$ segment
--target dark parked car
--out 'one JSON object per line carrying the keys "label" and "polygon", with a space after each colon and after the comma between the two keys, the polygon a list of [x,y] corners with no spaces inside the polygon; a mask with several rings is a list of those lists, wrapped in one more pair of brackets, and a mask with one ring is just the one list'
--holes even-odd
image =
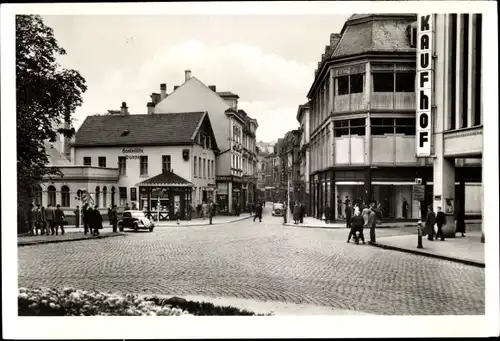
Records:
{"label": "dark parked car", "polygon": [[121,218],[118,222],[119,230],[122,231],[126,228],[131,228],[137,231],[140,229],[149,229],[150,232],[152,232],[155,226],[153,222],[148,219],[142,211],[134,210],[128,210],[123,213]]}

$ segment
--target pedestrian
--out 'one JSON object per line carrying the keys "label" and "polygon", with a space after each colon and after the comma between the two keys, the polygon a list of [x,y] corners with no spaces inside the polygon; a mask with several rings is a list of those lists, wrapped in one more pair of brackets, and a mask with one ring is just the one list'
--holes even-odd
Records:
{"label": "pedestrian", "polygon": [[342,201],[340,197],[341,196],[337,196],[337,217],[338,219],[342,219]]}
{"label": "pedestrian", "polygon": [[213,203],[212,200],[209,204],[208,210],[209,218],[209,224],[212,225],[213,223],[212,224],[213,217],[215,213],[215,208]]}
{"label": "pedestrian", "polygon": [[444,236],[442,229],[443,225],[447,224],[446,223],[446,218],[443,212],[442,211],[442,207],[438,206],[437,209],[436,219],[437,231],[436,239],[439,238],[440,238],[441,241],[445,241]]}
{"label": "pedestrian", "polygon": [[92,234],[93,236],[97,236],[100,234],[99,230],[102,229],[102,217],[98,209],[98,205],[95,205],[94,209],[90,212],[92,212],[91,227],[93,233]]}
{"label": "pedestrian", "polygon": [[352,209],[352,208],[349,202],[346,207],[345,215],[346,219],[346,228],[351,228]]}
{"label": "pedestrian", "polygon": [[[359,239],[361,239],[364,245],[365,243],[363,231],[364,222],[363,217],[357,206],[356,205],[354,212],[354,214],[351,221],[351,226],[347,242],[348,244],[350,241],[351,237],[354,237],[356,244],[359,244]],[[357,234],[359,234],[359,238],[358,236]]]}
{"label": "pedestrian", "polygon": [[75,217],[75,226],[78,230],[79,229],[80,223],[80,209],[78,205],[74,211]]}
{"label": "pedestrian", "polygon": [[34,226],[36,221],[35,216],[35,206],[32,204],[31,204],[28,211],[27,212],[27,220],[28,228],[30,236],[33,236],[34,234]]}
{"label": "pedestrian", "polygon": [[84,235],[85,235],[89,232],[92,236],[92,223],[91,225],[92,217],[92,210],[88,203],[85,203],[83,208],[82,211],[82,216],[84,228]]}
{"label": "pedestrian", "polygon": [[117,206],[115,205],[113,205],[111,211],[110,217],[110,221],[112,225],[112,228],[114,233],[118,232],[117,224],[118,222],[118,217]]}
{"label": "pedestrian", "polygon": [[180,211],[179,207],[175,207],[174,209],[174,213],[177,225],[181,224],[180,223]]}
{"label": "pedestrian", "polygon": [[465,218],[463,213],[461,209],[458,209],[456,213],[456,232],[461,233],[461,237],[465,237],[466,227],[465,222]]}
{"label": "pedestrian", "polygon": [[298,203],[299,202],[296,202],[293,210],[293,214],[294,224],[298,224],[300,220],[300,207]]}
{"label": "pedestrian", "polygon": [[37,206],[35,212],[35,235],[38,235],[39,228],[40,230],[40,234],[44,234],[44,230],[42,226],[42,213],[40,209],[40,204],[37,204]]}
{"label": "pedestrian", "polygon": [[[45,218],[47,222],[48,228],[50,228],[51,235],[53,235],[55,234],[54,225],[54,210],[51,205],[52,204],[48,204],[47,208],[45,211]],[[50,232],[47,232],[47,236],[49,233]]]}
{"label": "pedestrian", "polygon": [[362,215],[364,222],[364,228],[369,228],[369,222],[370,208],[368,206],[364,205],[363,206]]}
{"label": "pedestrian", "polygon": [[287,205],[285,204],[283,204],[283,209],[282,211],[284,222],[285,225],[287,222]]}
{"label": "pedestrian", "polygon": [[346,209],[348,205],[351,201],[349,198],[349,196],[346,196],[344,202],[344,206]]}
{"label": "pedestrian", "polygon": [[368,219],[368,225],[370,229],[370,242],[372,243],[376,243],[376,236],[375,232],[376,224],[377,219],[376,218],[375,203],[372,203],[370,209],[370,211]]}
{"label": "pedestrian", "polygon": [[235,204],[235,212],[236,216],[239,216],[240,214],[240,205],[237,201]]}
{"label": "pedestrian", "polygon": [[425,223],[425,227],[424,231],[428,236],[428,240],[433,242],[435,233],[434,229],[434,225],[436,221],[436,216],[434,212],[433,211],[432,205],[429,205]]}
{"label": "pedestrian", "polygon": [[40,212],[41,218],[41,234],[43,235],[47,235],[49,234],[48,231],[46,217],[46,210],[44,206],[41,206]]}
{"label": "pedestrian", "polygon": [[127,202],[125,205],[125,209],[123,210],[128,211],[130,210],[129,204]]}
{"label": "pedestrian", "polygon": [[137,210],[137,203],[136,202],[132,202],[132,206],[131,210]]}
{"label": "pedestrian", "polygon": [[109,206],[107,210],[108,223],[111,225],[112,225],[111,218],[112,210],[112,206]]}
{"label": "pedestrian", "polygon": [[300,222],[302,225],[303,221],[305,214],[305,206],[303,202],[301,202],[300,205]]}
{"label": "pedestrian", "polygon": [[64,228],[65,220],[65,216],[64,212],[60,209],[60,205],[57,205],[55,210],[54,213],[55,231],[57,236],[59,231],[59,226],[61,229],[61,235],[64,235],[65,231]]}
{"label": "pedestrian", "polygon": [[407,198],[403,198],[402,211],[403,218],[406,219],[408,218],[409,205],[406,199]]}
{"label": "pedestrian", "polygon": [[259,222],[263,221],[262,220],[262,206],[260,202],[259,201],[256,205],[254,218],[253,219],[254,223],[256,218],[259,218]]}
{"label": "pedestrian", "polygon": [[202,206],[202,217],[204,220],[207,215],[207,208],[208,208],[206,203],[207,202],[203,201]]}

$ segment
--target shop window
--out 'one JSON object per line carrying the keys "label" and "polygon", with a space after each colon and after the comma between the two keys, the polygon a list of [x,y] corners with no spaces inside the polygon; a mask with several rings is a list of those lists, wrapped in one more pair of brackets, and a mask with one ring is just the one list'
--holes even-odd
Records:
{"label": "shop window", "polygon": [[103,202],[103,207],[107,207],[107,188],[105,185],[102,190]]}
{"label": "shop window", "polygon": [[396,134],[402,134],[406,135],[413,136],[416,134],[416,119],[414,118],[396,118],[395,120],[395,124]]}
{"label": "shop window", "polygon": [[394,90],[394,73],[390,72],[392,73],[373,73],[373,91],[376,92],[393,92]]}
{"label": "shop window", "polygon": [[350,120],[350,135],[357,135],[362,136],[366,135],[366,123],[365,118],[361,118],[359,119],[354,119]]}
{"label": "shop window", "polygon": [[118,159],[118,161],[119,175],[126,175],[126,157],[124,156],[119,156]]}
{"label": "shop window", "polygon": [[98,157],[98,166],[101,167],[105,168],[106,166],[106,157]]}
{"label": "shop window", "polygon": [[349,120],[341,120],[339,121],[334,121],[334,137],[339,137],[347,135],[349,135]]}
{"label": "shop window", "polygon": [[351,94],[356,93],[361,93],[363,92],[363,88],[364,74],[352,74],[354,75],[350,75],[350,92]]}
{"label": "shop window", "polygon": [[371,121],[371,134],[374,135],[379,135],[394,134],[394,119],[392,118],[372,118]]}
{"label": "shop window", "polygon": [[64,207],[70,207],[70,190],[68,186],[62,186],[61,189],[61,206]]}
{"label": "shop window", "polygon": [[100,206],[100,188],[98,185],[95,189],[95,204],[98,206]]}
{"label": "shop window", "polygon": [[349,94],[349,80],[348,76],[346,76],[336,77],[337,81],[337,88],[336,95],[345,95]]}
{"label": "shop window", "polygon": [[125,187],[119,187],[119,202],[120,206],[124,206],[126,204],[127,198],[127,188]]}
{"label": "shop window", "polygon": [[396,92],[415,92],[415,73],[396,73],[395,77],[396,85]]}
{"label": "shop window", "polygon": [[84,166],[91,166],[91,157],[83,157],[83,162]]}
{"label": "shop window", "polygon": [[51,185],[52,186],[49,186],[47,191],[48,193],[48,206],[56,206],[56,191],[55,187]]}
{"label": "shop window", "polygon": [[140,156],[140,175],[142,176],[146,176],[148,173],[148,157],[146,156]]}
{"label": "shop window", "polygon": [[[170,172],[171,170],[171,156],[169,155],[163,155],[162,158],[162,173],[166,172]],[[195,164],[196,162],[196,156],[195,158]]]}

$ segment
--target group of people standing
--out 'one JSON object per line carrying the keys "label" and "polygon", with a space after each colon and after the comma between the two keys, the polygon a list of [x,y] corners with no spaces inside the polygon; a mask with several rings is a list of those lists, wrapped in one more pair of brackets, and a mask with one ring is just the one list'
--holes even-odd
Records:
{"label": "group of people standing", "polygon": [[[84,227],[84,234],[90,233],[91,235],[96,236],[100,234],[99,230],[103,228],[102,222],[103,220],[101,214],[98,209],[98,205],[92,206],[86,203],[81,209],[81,213],[82,223]],[[75,211],[74,210],[76,220],[75,225],[79,229],[80,217],[80,209],[78,205]],[[116,229],[116,222],[113,226],[113,232],[117,232]],[[114,205],[112,209],[116,212],[116,205]]]}
{"label": "group of people standing", "polygon": [[65,232],[64,227],[66,223],[66,218],[64,212],[60,209],[60,205],[56,205],[55,209],[49,204],[46,208],[38,204],[36,206],[32,204],[32,206],[27,215],[27,220],[29,231],[30,236],[38,235],[40,230],[41,235],[59,235],[59,228],[61,228],[61,233],[63,236]]}
{"label": "group of people standing", "polygon": [[369,206],[360,206],[357,202],[354,207],[354,212],[352,216],[346,216],[347,225],[346,227],[350,228],[347,242],[349,243],[352,237],[354,237],[355,244],[359,244],[360,239],[364,245],[365,243],[364,232],[364,228],[370,228],[370,242],[375,244],[376,240],[375,230],[377,223],[377,216],[376,205],[373,201]]}

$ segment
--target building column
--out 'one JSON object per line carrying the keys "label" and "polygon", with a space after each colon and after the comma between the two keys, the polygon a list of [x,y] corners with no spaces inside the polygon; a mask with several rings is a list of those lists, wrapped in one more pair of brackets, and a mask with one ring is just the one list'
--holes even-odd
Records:
{"label": "building column", "polygon": [[233,210],[233,203],[232,205],[233,199],[233,189],[232,191],[233,186],[231,185],[233,185],[232,181],[227,183],[228,185],[228,215],[232,215],[231,214]]}
{"label": "building column", "polygon": [[443,228],[444,237],[455,237],[455,232],[456,228],[454,220],[455,220],[455,208],[453,207],[455,195],[455,162],[453,158],[444,158],[442,149],[443,138],[435,139],[436,147],[440,147],[440,152],[436,153],[437,157],[434,159],[433,168],[433,188],[434,202],[433,207],[435,212],[438,206],[440,206],[445,214],[446,218],[446,224]]}
{"label": "building column", "polygon": [[457,14],[457,38],[455,42],[456,46],[456,63],[454,71],[456,73],[455,102],[455,106],[456,110],[455,115],[456,129],[461,129],[463,125],[463,111],[468,109],[462,107],[462,97],[463,79],[462,75],[464,71],[463,68],[463,41],[464,31],[463,18],[463,14]]}
{"label": "building column", "polygon": [[468,127],[472,127],[474,124],[474,118],[473,114],[475,106],[476,74],[476,62],[475,58],[476,54],[475,52],[476,46],[475,40],[476,22],[476,14],[469,14],[468,41],[468,52],[467,50],[468,58],[468,74],[467,97],[468,97],[467,101],[468,105],[464,110],[467,110],[467,121]]}
{"label": "building column", "polygon": [[458,185],[455,192],[456,203],[455,212],[455,220],[456,230],[460,230],[465,231],[465,179],[463,169],[457,169],[456,176],[459,184]]}
{"label": "building column", "polygon": [[371,177],[372,179],[371,169],[370,167],[366,167],[364,171],[364,199],[367,204],[372,200],[372,194]]}

